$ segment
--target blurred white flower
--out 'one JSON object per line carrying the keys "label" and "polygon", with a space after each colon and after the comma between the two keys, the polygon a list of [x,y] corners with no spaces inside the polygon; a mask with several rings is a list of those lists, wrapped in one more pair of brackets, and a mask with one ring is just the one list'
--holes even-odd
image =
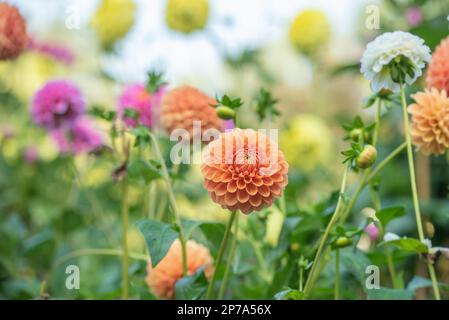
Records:
{"label": "blurred white flower", "polygon": [[[431,56],[429,47],[424,44],[424,40],[407,32],[399,31],[395,31],[382,34],[368,44],[361,60],[361,71],[367,80],[371,81],[371,87],[376,93],[382,89],[389,89],[395,92],[399,91],[400,85],[396,74],[399,68],[404,71],[405,83],[411,85],[421,76],[425,63],[430,61]],[[398,63],[399,67],[394,66]]]}
{"label": "blurred white flower", "polygon": [[401,239],[400,238],[400,236],[396,234],[389,232],[387,232],[384,236],[383,240],[386,242],[397,240]]}

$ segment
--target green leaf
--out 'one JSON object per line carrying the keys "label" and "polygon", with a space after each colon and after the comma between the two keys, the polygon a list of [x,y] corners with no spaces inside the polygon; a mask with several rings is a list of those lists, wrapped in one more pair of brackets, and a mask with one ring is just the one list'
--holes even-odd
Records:
{"label": "green leaf", "polygon": [[277,102],[278,104],[278,100],[272,97],[270,92],[263,88],[261,88],[258,93],[256,97],[256,111],[261,121],[265,119],[268,116],[280,116],[280,112],[276,107]]}
{"label": "green leaf", "polygon": [[185,220],[182,221],[182,224],[185,235],[186,240],[189,239],[193,231],[204,223],[203,221],[185,219]]}
{"label": "green leaf", "polygon": [[195,273],[189,276],[182,278],[176,282],[175,289],[175,298],[179,300],[198,300],[204,298],[208,285],[208,281],[204,274],[204,270],[205,266],[200,267]]}
{"label": "green leaf", "polygon": [[130,107],[126,107],[124,110],[124,117],[127,118],[135,119],[139,118],[139,112],[137,110]]}
{"label": "green leaf", "polygon": [[164,81],[164,76],[162,72],[152,71],[148,73],[148,77],[146,85],[146,91],[151,94],[152,94],[158,91],[163,86],[167,84],[168,83]]}
{"label": "green leaf", "polygon": [[95,117],[97,117],[103,119],[107,121],[111,121],[115,118],[116,114],[116,112],[115,111],[107,110],[100,106],[92,106],[89,110],[89,114]]}
{"label": "green leaf", "polygon": [[[418,276],[414,276],[412,280],[408,283],[407,288],[407,290],[414,291],[421,288],[425,288],[432,287],[432,281],[429,279]],[[442,283],[438,283],[438,286],[443,289],[448,290],[449,290],[449,285],[447,284]]]}
{"label": "green leaf", "polygon": [[400,217],[405,216],[406,212],[404,207],[391,207],[389,208],[385,208],[377,212],[376,211],[376,216],[379,220],[382,225],[383,229],[385,230],[388,224],[393,220]]}
{"label": "green leaf", "polygon": [[225,94],[222,98],[216,97],[218,104],[214,106],[216,107],[221,106],[225,106],[230,108],[232,109],[236,109],[243,105],[243,101],[238,97],[234,99]]}
{"label": "green leaf", "polygon": [[[199,228],[204,236],[205,239],[208,243],[207,247],[213,252],[217,253],[221,243],[225,230],[225,225],[221,223],[205,222],[200,225]],[[228,243],[232,243],[232,237],[231,236]]]}
{"label": "green leaf", "polygon": [[144,219],[146,220],[140,220],[136,222],[136,226],[140,231],[144,237],[151,259],[152,266],[154,267],[164,258],[170,247],[175,240],[178,236],[178,234],[175,230],[172,225],[152,220]]}
{"label": "green leaf", "polygon": [[388,244],[392,245],[396,247],[405,251],[414,252],[418,253],[419,254],[428,252],[428,247],[422,242],[416,239],[412,238],[404,238],[388,241],[381,243],[381,245]]}
{"label": "green leaf", "polygon": [[132,161],[128,166],[128,173],[130,178],[137,180],[143,179],[146,184],[163,176],[160,174],[161,166],[157,161],[152,160],[148,161],[139,158]]}
{"label": "green leaf", "polygon": [[365,283],[366,277],[365,273],[366,267],[372,264],[369,258],[363,253],[359,251],[354,252],[353,250],[349,248],[341,251],[341,263],[348,271],[351,274],[357,279],[363,288]]}
{"label": "green leaf", "polygon": [[368,300],[412,300],[414,296],[414,292],[409,290],[395,289],[385,288],[381,288],[379,289],[372,289],[367,291],[367,296]]}
{"label": "green leaf", "polygon": [[291,289],[287,289],[289,290],[286,290],[279,292],[274,296],[276,300],[303,300],[304,298],[304,293],[298,290]]}
{"label": "green leaf", "polygon": [[425,40],[426,45],[427,45],[433,50],[438,45],[441,40],[447,36],[447,30],[448,26],[447,15],[442,15],[426,21],[424,21],[419,25],[411,29],[410,28],[410,32],[420,37]]}

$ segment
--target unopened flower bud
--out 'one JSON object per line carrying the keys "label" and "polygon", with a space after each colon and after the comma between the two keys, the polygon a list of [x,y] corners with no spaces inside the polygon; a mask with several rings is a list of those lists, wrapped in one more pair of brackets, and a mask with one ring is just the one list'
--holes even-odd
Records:
{"label": "unopened flower bud", "polygon": [[300,244],[298,243],[293,243],[290,245],[290,249],[293,251],[298,251],[300,248]]}
{"label": "unopened flower bud", "polygon": [[426,221],[425,226],[426,233],[429,238],[433,238],[433,237],[435,233],[435,229],[432,223],[431,222],[427,222]]}
{"label": "unopened flower bud", "polygon": [[236,114],[234,110],[226,106],[220,106],[216,108],[217,114],[219,118],[226,120],[234,119]]}
{"label": "unopened flower bud", "polygon": [[364,230],[368,235],[371,241],[375,241],[379,238],[380,232],[379,228],[374,224],[376,223],[371,223],[367,225]]}
{"label": "unopened flower bud", "polygon": [[352,239],[345,236],[342,236],[338,238],[337,239],[333,244],[332,246],[334,249],[339,248],[339,249],[342,248],[352,245],[353,241]]}
{"label": "unopened flower bud", "polygon": [[359,141],[361,136],[363,135],[363,130],[359,128],[356,128],[352,129],[350,133],[350,137],[352,141]]}
{"label": "unopened flower bud", "polygon": [[356,162],[358,167],[361,169],[365,169],[369,168],[374,164],[377,159],[377,150],[371,145],[366,145],[363,150],[357,158]]}

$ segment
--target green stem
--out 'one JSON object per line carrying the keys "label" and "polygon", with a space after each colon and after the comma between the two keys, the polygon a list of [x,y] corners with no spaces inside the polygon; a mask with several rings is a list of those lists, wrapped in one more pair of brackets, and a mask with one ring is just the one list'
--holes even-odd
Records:
{"label": "green stem", "polygon": [[389,245],[387,243],[385,246],[385,252],[387,260],[387,264],[390,275],[394,289],[401,289],[401,287],[399,283],[398,282],[396,273]]}
{"label": "green stem", "polygon": [[217,259],[215,265],[215,269],[211,280],[208,287],[207,294],[206,296],[208,300],[212,299],[213,291],[216,279],[219,271],[227,244],[231,229],[237,213],[237,211],[233,211],[235,212],[232,212],[227,225],[224,236],[221,243],[217,257]]}
{"label": "green stem", "polygon": [[375,146],[375,148],[377,144],[379,139],[380,124],[381,118],[381,98],[380,100],[379,98],[378,103],[376,110],[375,127],[373,135],[373,146]]}
{"label": "green stem", "polygon": [[[122,259],[122,299],[128,299],[129,293],[129,260],[128,253],[127,234],[129,222],[128,190],[128,176],[126,172],[121,182],[122,190],[122,205],[121,209],[122,217],[122,248],[123,252]],[[122,132],[122,145],[124,157],[124,163],[127,164],[129,160],[130,152],[130,146],[127,140],[124,132]]]}
{"label": "green stem", "polygon": [[300,267],[299,274],[299,291],[302,292],[303,292],[303,276],[304,268]]}
{"label": "green stem", "polygon": [[[407,147],[407,152],[409,168],[410,180],[412,192],[413,202],[418,233],[420,242],[421,241],[422,243],[425,239],[423,229],[418,195],[416,181],[416,177],[414,163],[413,152],[410,133],[409,132],[409,121],[404,87],[401,83],[400,90],[404,124],[405,136]],[[433,290],[435,299],[440,300],[440,294],[434,268],[432,264],[428,263],[429,273],[431,277]]]}
{"label": "green stem", "polygon": [[311,270],[309,274],[305,285],[304,294],[306,299],[312,289],[311,285],[320,260],[323,249],[326,243],[328,237],[330,233],[338,219],[341,208],[343,204],[343,194],[345,193],[346,189],[347,178],[350,167],[350,163],[347,163],[343,176],[341,185],[340,192],[336,208],[327,226],[321,239],[313,262]]}
{"label": "green stem", "polygon": [[183,276],[187,276],[187,262],[186,243],[183,234],[183,229],[178,209],[175,198],[169,173],[160,149],[159,144],[154,134],[150,133],[150,136],[153,143],[155,154],[159,161],[161,165],[162,171],[162,175],[166,183],[167,188],[167,192],[170,203],[178,229],[179,235],[179,239],[181,243],[182,258],[183,270]]}
{"label": "green stem", "polygon": [[387,156],[383,161],[376,166],[371,172],[366,170],[359,183],[356,191],[350,200],[348,205],[344,211],[342,215],[341,222],[343,223],[347,219],[349,214],[352,210],[360,195],[363,190],[368,184],[372,180],[379,174],[381,170],[402,152],[406,147],[406,143],[404,142]]}
{"label": "green stem", "polygon": [[219,300],[223,299],[224,293],[227,287],[227,284],[231,267],[236,250],[237,246],[238,224],[239,219],[239,215],[237,213],[235,220],[234,233],[234,237],[232,242],[230,251],[223,278],[221,286],[219,292],[218,296],[218,300]]}
{"label": "green stem", "polygon": [[129,281],[128,277],[129,269],[129,262],[128,251],[127,236],[129,212],[128,203],[128,180],[126,176],[122,179],[122,248],[123,252],[122,261],[122,299],[128,299],[128,285]]}
{"label": "green stem", "polygon": [[420,241],[424,241],[424,234],[422,225],[422,221],[418,195],[416,181],[413,152],[410,134],[409,133],[409,121],[406,102],[405,93],[403,86],[401,84],[401,97],[403,116],[405,135],[406,142],[407,146],[407,153],[409,169],[410,179],[412,194],[414,208],[416,221],[417,225],[417,229]]}
{"label": "green stem", "polygon": [[397,156],[404,150],[407,146],[406,142],[404,142],[388,155],[382,162],[377,165],[375,169],[373,169],[369,176],[367,180],[368,182],[375,178],[380,171]]}
{"label": "green stem", "polygon": [[340,249],[338,248],[336,249],[335,264],[335,283],[334,300],[339,300],[340,298]]}
{"label": "green stem", "polygon": [[[84,248],[72,252],[58,259],[55,263],[53,269],[66,262],[72,259],[76,258],[80,256],[90,255],[123,256],[124,254],[123,250],[117,249],[92,248],[91,248]],[[149,260],[149,256],[141,254],[136,253],[128,252],[128,257],[138,260],[147,261]]]}

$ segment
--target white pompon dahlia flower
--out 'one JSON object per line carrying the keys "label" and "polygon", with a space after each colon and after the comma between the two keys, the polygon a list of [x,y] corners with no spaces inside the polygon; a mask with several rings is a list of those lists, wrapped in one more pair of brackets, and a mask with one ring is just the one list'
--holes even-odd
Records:
{"label": "white pompon dahlia flower", "polygon": [[378,92],[383,89],[388,89],[394,92],[399,92],[401,82],[410,85],[414,83],[418,77],[422,76],[422,70],[425,66],[426,62],[429,62],[431,58],[430,48],[424,44],[424,40],[410,33],[401,31],[388,32],[381,35],[368,44],[361,60],[361,71],[367,80],[371,81],[371,87],[374,92]]}

